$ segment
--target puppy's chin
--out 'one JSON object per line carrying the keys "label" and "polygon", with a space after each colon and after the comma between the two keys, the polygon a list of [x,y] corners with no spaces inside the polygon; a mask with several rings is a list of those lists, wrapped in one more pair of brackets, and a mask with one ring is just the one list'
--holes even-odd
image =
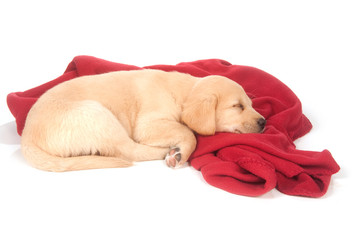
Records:
{"label": "puppy's chin", "polygon": [[242,130],[238,128],[233,129],[235,130],[230,131],[230,132],[238,134],[256,133],[263,133],[265,129],[264,128],[260,129],[262,128],[255,129],[257,128],[247,129],[242,129]]}
{"label": "puppy's chin", "polygon": [[241,128],[231,128],[229,129],[217,130],[217,132],[224,132],[240,134],[255,133],[263,133],[264,131],[264,129],[258,129],[254,128],[242,129],[241,131]]}
{"label": "puppy's chin", "polygon": [[234,129],[236,130],[232,131],[233,133],[242,134],[242,132],[238,129]]}

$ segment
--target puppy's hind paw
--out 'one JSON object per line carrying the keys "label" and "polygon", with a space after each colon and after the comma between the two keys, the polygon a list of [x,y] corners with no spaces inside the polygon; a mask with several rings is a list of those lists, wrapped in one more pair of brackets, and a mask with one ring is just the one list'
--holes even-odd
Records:
{"label": "puppy's hind paw", "polygon": [[176,147],[172,148],[171,148],[170,152],[166,155],[165,160],[168,167],[172,167],[174,168],[178,167],[182,157],[180,152],[180,148]]}

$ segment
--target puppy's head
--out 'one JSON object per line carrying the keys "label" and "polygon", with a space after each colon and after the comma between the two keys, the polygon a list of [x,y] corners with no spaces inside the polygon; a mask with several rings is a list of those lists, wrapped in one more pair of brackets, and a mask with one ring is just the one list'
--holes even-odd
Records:
{"label": "puppy's head", "polygon": [[187,126],[199,134],[204,135],[212,135],[216,132],[249,133],[259,133],[263,131],[267,120],[252,108],[252,101],[246,94],[243,88],[238,84],[227,78],[219,76],[210,76],[199,80],[193,88],[184,104],[181,119]]}

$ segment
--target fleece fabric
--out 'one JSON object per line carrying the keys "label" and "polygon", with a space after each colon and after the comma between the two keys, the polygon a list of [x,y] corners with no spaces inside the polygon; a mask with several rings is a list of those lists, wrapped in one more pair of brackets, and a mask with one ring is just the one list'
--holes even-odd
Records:
{"label": "fleece fabric", "polygon": [[217,133],[213,136],[203,136],[197,135],[197,146],[190,158],[190,165],[201,172],[206,182],[214,186],[235,194],[250,196],[259,196],[275,188],[284,194],[312,197],[321,197],[326,193],[332,175],[339,171],[339,167],[328,150],[320,152],[297,150],[293,140],[303,136],[311,130],[312,126],[310,122],[302,112],[301,102],[289,88],[275,77],[263,71],[253,67],[237,65],[233,65],[226,61],[217,59],[202,60],[180,63],[176,65],[154,65],[141,68],[136,66],[116,63],[89,56],[77,56],[70,62],[63,75],[42,85],[23,92],[10,93],[7,98],[8,107],[16,120],[18,134],[21,135],[28,111],[37,100],[45,91],[62,82],[67,81],[79,76],[99,74],[114,71],[144,69],[158,69],[166,71],[176,71],[190,74],[197,77],[204,77],[210,75],[221,75],[229,78],[241,85],[252,99],[254,108],[268,120],[265,130],[262,134],[249,134]]}

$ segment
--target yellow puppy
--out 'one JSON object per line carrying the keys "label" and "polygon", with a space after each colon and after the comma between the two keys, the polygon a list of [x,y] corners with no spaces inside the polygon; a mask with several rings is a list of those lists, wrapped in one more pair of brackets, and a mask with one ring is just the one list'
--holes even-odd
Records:
{"label": "yellow puppy", "polygon": [[165,158],[168,166],[175,167],[184,164],[196,147],[196,139],[193,131],[203,135],[211,135],[216,132],[255,133],[263,131],[266,120],[252,108],[252,103],[241,86],[225,77],[217,76],[210,76],[203,78],[197,78],[190,75],[176,72],[165,72],[157,70],[135,70],[114,72],[98,75],[80,77],[60,84],[44,93],[34,105],[28,114],[22,136],[22,151],[26,159],[37,168],[50,171],[65,171],[101,168],[124,167],[132,165],[132,161],[140,161],[161,159]]}

